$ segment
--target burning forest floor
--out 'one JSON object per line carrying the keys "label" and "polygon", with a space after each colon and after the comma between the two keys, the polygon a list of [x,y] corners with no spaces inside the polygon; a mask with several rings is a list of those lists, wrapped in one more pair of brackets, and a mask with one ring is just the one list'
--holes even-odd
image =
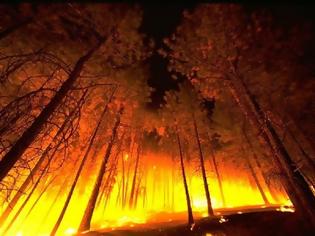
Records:
{"label": "burning forest floor", "polygon": [[[283,236],[314,235],[315,231],[309,228],[300,220],[299,220],[292,207],[275,205],[273,206],[264,206],[218,209],[212,218],[197,216],[194,227],[192,231],[188,228],[184,220],[187,213],[184,212],[175,214],[161,213],[157,215],[145,224],[135,224],[131,223],[127,226],[112,228],[101,229],[96,231],[92,231],[79,234],[81,236],[148,236],[175,236],[179,235],[204,236],[261,236]],[[157,223],[157,217],[160,221]]]}

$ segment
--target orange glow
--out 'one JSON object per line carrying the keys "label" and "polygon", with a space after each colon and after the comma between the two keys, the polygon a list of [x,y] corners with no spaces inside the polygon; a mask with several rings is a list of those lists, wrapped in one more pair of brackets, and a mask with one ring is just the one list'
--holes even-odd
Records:
{"label": "orange glow", "polygon": [[[137,203],[134,208],[129,206],[129,201],[136,155],[124,154],[122,159],[118,159],[116,176],[112,191],[105,206],[105,196],[97,203],[93,216],[91,226],[91,230],[102,229],[114,230],[118,227],[124,226],[133,228],[138,224],[163,221],[163,222],[177,220],[177,213],[186,212],[187,208],[179,162],[178,158],[173,161],[170,157],[151,154],[143,155],[140,160],[136,184],[138,191]],[[78,167],[78,162],[76,166],[66,165],[62,167],[54,185],[45,193],[28,216],[26,216],[31,207],[39,195],[44,184],[40,185],[6,235],[22,236],[27,235],[49,235],[59,215],[72,181],[75,171]],[[209,162],[206,162],[208,180],[212,203],[216,215],[220,215],[223,208],[229,208],[248,206],[258,206],[265,207],[263,200],[257,188],[251,187],[247,172],[237,170],[231,165],[222,166],[222,181],[226,206],[223,206],[217,181]],[[90,164],[86,165],[76,187],[64,218],[56,235],[70,235],[76,233],[95,181],[98,168],[103,158],[100,154],[93,162],[94,169]],[[198,162],[186,162],[187,180],[191,198],[193,212],[196,218],[207,216],[207,207],[201,175],[198,171]],[[279,192],[276,198],[280,199],[277,203],[271,196],[266,186],[264,190],[271,204],[292,206],[285,193]],[[26,197],[23,196],[1,229],[0,234],[3,235],[2,231],[8,224]],[[66,178],[70,178],[66,187],[60,192],[63,183]],[[122,169],[124,164],[125,171],[124,189],[122,192],[123,180]],[[294,209],[287,207],[279,207],[280,211],[291,211]],[[113,157],[108,164],[108,169],[113,165]],[[103,180],[103,185],[108,177],[109,169]],[[223,223],[227,220],[222,216],[219,223]],[[186,215],[182,214],[179,218],[185,221]],[[54,202],[59,191],[59,196],[54,204]],[[242,213],[238,208],[237,213]],[[125,196],[121,196],[124,191]],[[140,185],[138,183],[140,176]]]}

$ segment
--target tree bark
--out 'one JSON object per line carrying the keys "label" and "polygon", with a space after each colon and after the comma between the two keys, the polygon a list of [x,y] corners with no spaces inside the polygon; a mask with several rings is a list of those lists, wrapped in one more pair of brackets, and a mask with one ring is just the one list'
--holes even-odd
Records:
{"label": "tree bark", "polygon": [[102,182],[105,173],[106,167],[107,164],[110,156],[112,147],[116,138],[118,128],[119,128],[121,116],[123,111],[123,107],[122,105],[116,117],[116,121],[113,129],[110,141],[106,150],[106,152],[101,164],[100,170],[99,170],[97,178],[86,208],[81,222],[78,231],[81,232],[86,231],[90,229],[90,226],[93,213],[95,208],[96,202]]}
{"label": "tree bark", "polygon": [[[112,173],[109,175],[107,180],[104,185],[104,192],[106,191],[105,198],[105,200],[103,210],[103,214],[104,212],[106,207],[108,203],[110,195],[112,191],[112,188],[107,187],[110,185],[110,181],[114,179],[117,172],[118,159],[120,152],[121,154],[121,149],[125,134],[125,131],[124,131],[120,139],[120,143],[119,141],[117,152],[113,162]],[[108,188],[107,191],[106,190],[106,188]]]}
{"label": "tree bark", "polygon": [[214,168],[217,180],[219,185],[219,189],[222,201],[222,204],[224,208],[226,205],[226,203],[223,190],[222,180],[218,169],[218,165],[216,159],[215,153],[211,143],[211,140],[208,132],[207,131],[207,135],[210,147],[210,152],[212,157],[211,160],[212,160],[212,164]]}
{"label": "tree bark", "polygon": [[106,39],[100,41],[91,49],[83,56],[79,59],[70,74],[68,78],[62,85],[55,95],[48,104],[41,112],[31,125],[22,135],[12,147],[0,161],[0,182],[4,178],[30,145],[36,138],[47,121],[56,110],[58,106],[59,106],[63,99],[79,77],[82,71],[85,64],[101,46]]}
{"label": "tree bark", "polygon": [[140,137],[138,141],[137,153],[136,162],[134,172],[132,183],[131,192],[130,191],[129,207],[132,208],[134,201],[135,190],[136,184],[136,179],[137,175],[138,167],[140,156]]}
{"label": "tree bark", "polygon": [[35,201],[32,205],[27,213],[24,218],[24,222],[27,218],[31,213],[35,207],[38,202],[46,191],[50,186],[56,178],[58,176],[56,176],[52,178],[46,185],[42,190]]}
{"label": "tree bark", "polygon": [[[315,162],[307,152],[297,138],[294,133],[289,126],[286,126],[286,130],[289,134],[294,143],[297,145],[298,149],[304,158],[304,159],[307,163],[310,170],[311,168],[312,173],[315,174]],[[284,123],[283,120],[282,122]],[[313,175],[312,177],[314,177]],[[302,159],[303,161],[303,158]]]}
{"label": "tree bark", "polygon": [[44,169],[40,175],[39,176],[36,182],[33,186],[30,192],[27,197],[23,202],[14,216],[3,232],[5,235],[7,232],[11,227],[22,211],[26,205],[36,189],[38,185],[44,176],[44,175],[47,171],[49,167],[50,163],[54,156],[57,151],[57,149],[55,149],[47,164],[45,165]]}
{"label": "tree bark", "polygon": [[[45,221],[48,217],[48,216],[51,212],[52,209],[57,201],[60,197],[61,194],[64,190],[67,185],[67,184],[69,181],[71,174],[67,176],[63,182],[57,193],[57,194],[53,200],[53,201],[50,205],[46,213],[43,217],[42,221],[39,224],[39,228],[38,226],[37,231],[39,230],[40,226],[42,226]],[[75,163],[74,166],[76,165]]]}
{"label": "tree bark", "polygon": [[231,76],[229,80],[233,83],[228,85],[234,98],[254,127],[260,131],[265,143],[271,152],[278,169],[285,176],[281,179],[288,195],[289,195],[292,202],[301,218],[304,218],[306,222],[310,222],[315,228],[315,203],[314,196],[306,182],[300,173],[294,169],[294,164],[282,143],[281,140],[270,123],[269,119],[264,119],[264,113],[245,85],[238,76]]}
{"label": "tree bark", "polygon": [[[52,143],[56,142],[59,136],[64,130],[67,125],[71,120],[76,112],[82,104],[81,104],[86,96],[87,92],[87,90],[85,90],[83,94],[77,104],[77,105],[66,118],[60,128],[57,132],[52,141],[47,147],[36,164],[31,171],[29,175],[25,180],[21,186],[20,185],[19,189],[2,214],[0,220],[0,225],[2,225],[4,221],[9,215],[14,208],[20,198],[23,194],[42,164],[46,159],[47,156],[52,148]],[[62,143],[62,139],[60,139],[55,148],[58,149],[59,147]]]}
{"label": "tree bark", "polygon": [[142,177],[141,175],[139,178],[138,176],[138,181],[135,194],[135,199],[133,204],[133,208],[137,208],[138,202],[138,198],[140,193],[140,189]]}
{"label": "tree bark", "polygon": [[246,132],[245,127],[243,129],[243,135],[245,139],[250,151],[251,151],[253,158],[253,160],[255,164],[261,173],[265,182],[265,183],[267,186],[270,194],[275,201],[278,201],[277,193],[274,192],[274,191],[269,185],[266,181],[266,175],[265,175],[262,167],[256,154],[254,150],[254,148]]}
{"label": "tree bark", "polygon": [[186,198],[188,215],[188,227],[191,228],[194,226],[194,221],[191,204],[189,192],[187,182],[185,171],[183,156],[181,143],[180,139],[177,128],[176,130],[176,134],[179,151],[181,167],[182,175],[184,186]]}
{"label": "tree bark", "polygon": [[248,156],[243,147],[243,145],[241,145],[241,147],[243,154],[245,157],[246,163],[250,171],[251,176],[253,177],[256,185],[260,193],[265,204],[270,204],[268,200],[260,183],[256,173],[250,160]]}
{"label": "tree bark", "polygon": [[122,183],[121,188],[122,188],[121,195],[121,203],[123,209],[125,206],[124,200],[125,192],[125,162],[123,154],[122,157],[122,181],[121,179]]}
{"label": "tree bark", "polygon": [[[82,159],[79,167],[77,171],[74,179],[69,192],[67,196],[66,200],[59,216],[50,234],[50,236],[54,236],[56,233],[60,225],[65,213],[67,209],[78,180],[82,171],[93,144],[97,133],[104,117],[107,111],[109,102],[108,102],[103,110],[103,111],[97,124],[94,130],[88,146],[84,155]],[[113,96],[114,92],[112,95]]]}
{"label": "tree bark", "polygon": [[214,216],[213,208],[212,206],[210,194],[208,186],[207,178],[206,173],[204,161],[204,158],[201,145],[200,140],[198,129],[195,118],[194,113],[193,116],[193,123],[195,135],[198,146],[200,162],[202,174],[204,187],[206,197],[207,201],[207,206],[208,216]]}

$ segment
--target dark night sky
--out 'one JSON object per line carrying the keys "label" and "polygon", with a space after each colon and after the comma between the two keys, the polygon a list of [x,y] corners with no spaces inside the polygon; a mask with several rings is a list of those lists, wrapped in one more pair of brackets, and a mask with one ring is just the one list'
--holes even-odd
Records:
{"label": "dark night sky", "polygon": [[[156,49],[159,49],[162,45],[162,40],[173,32],[174,32],[181,19],[183,9],[192,9],[194,6],[194,4],[162,4],[150,3],[148,4],[143,4],[141,5],[144,11],[143,20],[141,31],[149,37],[154,39],[156,45]],[[152,57],[148,61],[150,68],[150,77],[148,83],[149,85],[157,90],[151,94],[152,102],[148,104],[148,108],[154,109],[158,108],[163,101],[163,96],[165,91],[169,89],[173,89],[177,87],[177,83],[181,80],[176,81],[171,78],[171,74],[167,70],[167,59],[162,58],[159,54],[155,51]]]}

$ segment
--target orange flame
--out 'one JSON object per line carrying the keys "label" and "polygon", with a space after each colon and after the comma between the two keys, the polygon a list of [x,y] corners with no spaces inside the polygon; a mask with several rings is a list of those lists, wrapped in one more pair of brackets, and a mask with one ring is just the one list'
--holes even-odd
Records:
{"label": "orange flame", "polygon": [[[139,224],[161,221],[172,221],[176,219],[178,213],[187,211],[186,199],[178,161],[173,161],[168,156],[150,155],[145,155],[141,157],[136,181],[137,203],[134,207],[129,207],[129,200],[135,164],[135,155],[124,154],[122,159],[118,159],[117,170],[112,190],[107,200],[104,195],[97,205],[94,212],[91,225],[91,230],[104,229],[113,230],[118,227],[134,227]],[[35,192],[6,235],[18,236],[33,235],[49,235],[59,215],[69,189],[75,170],[68,165],[63,167],[55,185],[49,188],[26,218],[28,212],[40,193],[42,186]],[[226,205],[223,206],[218,183],[209,162],[206,165],[211,200],[216,214],[220,215],[222,209],[246,206],[264,206],[263,200],[257,187],[251,186],[247,171],[241,172],[234,167],[225,165],[222,169],[222,179],[223,189]],[[97,168],[102,160],[100,155],[93,163],[94,168],[86,167],[79,180],[63,220],[56,235],[70,235],[75,234],[82,217],[96,178]],[[207,217],[207,203],[204,192],[202,179],[198,169],[198,163],[186,162],[186,169],[193,210],[195,217]],[[292,206],[285,193],[277,191],[278,202],[274,201],[265,183],[264,191],[271,204],[285,205]],[[0,234],[6,227],[26,197],[23,196],[0,230]],[[103,183],[105,183],[113,163],[108,163],[107,170]],[[63,181],[69,175],[69,181],[66,187],[60,191]],[[279,210],[292,212],[292,208],[280,207]],[[123,163],[125,171],[123,180],[122,168]],[[225,218],[221,217],[221,223],[225,222]],[[239,214],[243,213],[237,209]],[[179,217],[183,219],[183,214]]]}

